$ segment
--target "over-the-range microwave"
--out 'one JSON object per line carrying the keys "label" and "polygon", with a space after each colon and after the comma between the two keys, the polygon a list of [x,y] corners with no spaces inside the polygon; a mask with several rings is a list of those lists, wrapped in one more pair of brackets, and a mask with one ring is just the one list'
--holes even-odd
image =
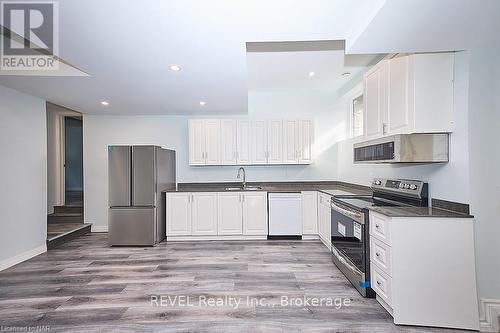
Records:
{"label": "over-the-range microwave", "polygon": [[398,134],[376,139],[354,144],[354,163],[445,163],[449,161],[449,133],[418,133],[416,134]]}

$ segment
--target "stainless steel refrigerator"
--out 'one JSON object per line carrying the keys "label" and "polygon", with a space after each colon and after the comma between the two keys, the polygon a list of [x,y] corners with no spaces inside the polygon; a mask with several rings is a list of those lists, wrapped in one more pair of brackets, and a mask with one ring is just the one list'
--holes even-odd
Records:
{"label": "stainless steel refrigerator", "polygon": [[176,156],[175,151],[166,149],[156,146],[108,146],[109,207],[108,222],[109,245],[137,245],[153,246],[166,238],[165,201],[162,197],[162,191],[176,189]]}

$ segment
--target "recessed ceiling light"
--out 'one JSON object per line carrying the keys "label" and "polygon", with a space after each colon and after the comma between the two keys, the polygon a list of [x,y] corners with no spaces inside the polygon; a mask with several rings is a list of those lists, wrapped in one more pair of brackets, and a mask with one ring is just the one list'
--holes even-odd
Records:
{"label": "recessed ceiling light", "polygon": [[105,101],[101,101],[101,104],[105,106],[108,106],[109,104],[109,102]]}
{"label": "recessed ceiling light", "polygon": [[351,74],[350,72],[343,72],[341,76],[345,78],[349,77]]}
{"label": "recessed ceiling light", "polygon": [[175,64],[170,64],[172,65],[169,65],[170,70],[174,71],[176,72],[181,70],[181,67],[180,66]]}
{"label": "recessed ceiling light", "polygon": [[307,74],[311,77],[315,76],[315,72],[313,71],[312,71]]}
{"label": "recessed ceiling light", "polygon": [[201,101],[199,102],[200,106],[205,106],[206,104],[206,102],[205,101]]}

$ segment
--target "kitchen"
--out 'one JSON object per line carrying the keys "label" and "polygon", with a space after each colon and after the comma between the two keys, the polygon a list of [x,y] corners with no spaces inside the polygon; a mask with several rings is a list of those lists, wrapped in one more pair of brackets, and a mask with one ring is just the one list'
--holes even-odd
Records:
{"label": "kitchen", "polygon": [[[410,47],[396,38],[374,45],[369,42],[385,29],[379,23],[400,5],[389,1],[376,10],[377,14],[358,39],[334,38],[301,24],[285,33],[236,38],[241,52],[234,54],[235,36],[226,35],[212,48],[202,42],[206,21],[197,22],[192,29],[168,37],[174,45],[184,37],[199,42],[212,57],[194,60],[186,56],[190,47],[160,61],[163,67],[154,73],[132,66],[128,78],[118,73],[123,63],[107,63],[116,76],[96,91],[78,79],[1,75],[1,93],[10,110],[35,108],[46,101],[83,113],[84,221],[93,231],[48,251],[42,249],[1,258],[0,323],[7,327],[41,324],[62,330],[150,329],[180,331],[244,331],[255,325],[256,330],[444,331],[452,329],[498,332],[496,232],[498,181],[495,171],[497,153],[493,138],[499,103],[485,96],[497,96],[499,81],[490,71],[498,69],[499,48],[474,48],[471,38],[444,30],[432,39],[441,46],[416,38]],[[479,9],[472,2],[463,8],[480,17],[496,17],[494,3]],[[94,84],[99,84],[98,61],[91,57],[83,68],[95,70]],[[317,12],[326,2],[305,10],[304,17],[328,17]],[[39,192],[46,196],[52,180],[40,178]],[[76,98],[71,93],[80,83],[90,95]],[[150,215],[132,218],[125,211],[147,211]],[[426,14],[425,5],[411,15],[421,20]],[[185,27],[193,23],[188,16],[176,22]],[[14,116],[2,108],[4,125]],[[98,16],[92,6],[73,5]],[[459,17],[446,23],[455,28],[461,26]],[[149,177],[139,170],[145,166],[155,172]],[[2,127],[6,140],[16,134]],[[181,12],[191,7],[176,3],[174,7]],[[61,295],[51,295],[49,290],[60,287]],[[145,55],[161,51],[154,45],[151,52],[137,51]],[[265,20],[270,32],[277,23]],[[111,55],[115,39],[106,46]],[[37,141],[27,132],[24,140]],[[16,220],[16,215],[6,215],[5,220]],[[21,303],[29,304],[27,311],[19,308]],[[201,70],[195,61],[205,61]]]}

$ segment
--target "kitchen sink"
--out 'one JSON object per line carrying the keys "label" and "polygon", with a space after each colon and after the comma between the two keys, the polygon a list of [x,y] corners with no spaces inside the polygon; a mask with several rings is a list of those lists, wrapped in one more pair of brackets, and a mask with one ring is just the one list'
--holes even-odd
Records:
{"label": "kitchen sink", "polygon": [[248,186],[244,187],[226,187],[225,190],[228,191],[255,191],[262,190],[262,187],[256,186]]}

